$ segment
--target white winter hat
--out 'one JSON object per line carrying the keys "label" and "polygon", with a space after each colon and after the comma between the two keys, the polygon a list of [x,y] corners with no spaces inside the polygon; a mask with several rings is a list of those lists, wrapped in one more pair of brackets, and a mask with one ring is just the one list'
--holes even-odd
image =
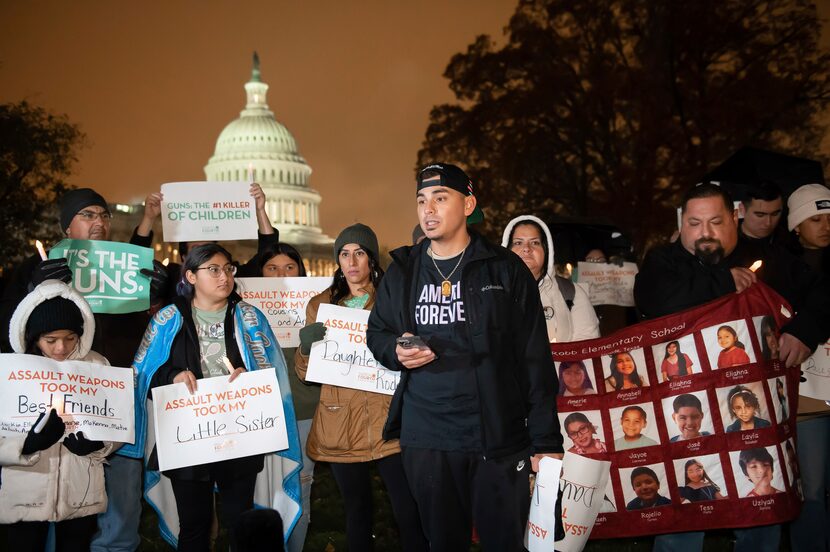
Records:
{"label": "white winter hat", "polygon": [[803,221],[817,214],[830,214],[830,189],[823,185],[819,184],[808,184],[798,188],[796,191],[791,194],[787,202],[789,212],[788,219],[788,229],[791,231]]}

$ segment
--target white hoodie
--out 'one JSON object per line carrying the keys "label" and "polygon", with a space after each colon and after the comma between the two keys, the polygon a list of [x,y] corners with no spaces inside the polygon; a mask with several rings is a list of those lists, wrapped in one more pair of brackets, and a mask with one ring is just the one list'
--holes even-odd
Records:
{"label": "white hoodie", "polygon": [[[107,506],[103,466],[104,460],[117,447],[114,443],[106,442],[103,448],[86,456],[78,456],[68,450],[59,442],[48,449],[24,456],[21,451],[25,437],[0,438],[0,463],[3,467],[0,488],[0,523],[5,524],[21,521],[58,521],[77,518],[104,512]],[[26,324],[35,307],[47,300],[60,296],[73,301],[83,314],[84,329],[76,349],[68,359],[110,365],[106,359],[90,349],[95,331],[94,316],[85,300],[67,285],[57,280],[46,280],[23,299],[13,314],[10,324],[10,343],[15,353],[24,353]]]}
{"label": "white hoodie", "polygon": [[596,338],[600,336],[599,329],[599,322],[586,292],[579,286],[575,284],[575,295],[572,309],[569,310],[555,279],[554,258],[554,247],[551,233],[546,224],[539,218],[529,215],[523,215],[510,220],[503,234],[502,246],[510,249],[510,237],[514,227],[521,222],[534,222],[542,228],[547,242],[548,249],[546,273],[538,284],[542,303],[544,308],[548,334],[550,342],[568,342]]}

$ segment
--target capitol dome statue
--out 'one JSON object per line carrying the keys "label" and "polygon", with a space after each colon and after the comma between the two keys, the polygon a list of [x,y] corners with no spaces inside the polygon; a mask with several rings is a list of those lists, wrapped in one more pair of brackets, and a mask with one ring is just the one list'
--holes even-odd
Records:
{"label": "capitol dome statue", "polygon": [[299,153],[295,138],[276,118],[268,106],[266,96],[269,86],[261,80],[258,54],[254,53],[251,79],[244,85],[247,96],[247,102],[239,117],[228,124],[218,136],[214,153],[204,168],[207,181],[254,181],[260,183],[266,196],[266,209],[272,224],[279,230],[280,240],[294,245],[308,262],[307,268],[314,275],[329,275],[335,270],[332,255],[333,239],[323,233],[319,221],[320,194],[308,186],[312,169]]}

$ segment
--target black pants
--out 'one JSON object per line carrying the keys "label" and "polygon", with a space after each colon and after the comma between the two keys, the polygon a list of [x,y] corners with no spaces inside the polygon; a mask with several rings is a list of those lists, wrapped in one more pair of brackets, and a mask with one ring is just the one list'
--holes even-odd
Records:
{"label": "black pants", "polygon": [[[347,538],[348,550],[355,552],[369,551],[373,549],[372,528],[372,515],[373,511],[370,474],[369,469],[371,462],[358,463],[330,463],[331,469],[345,503],[347,522]],[[417,507],[414,501],[405,477],[400,454],[395,454],[374,462],[385,485],[399,529],[402,549],[407,552],[416,552],[428,550],[427,544],[420,521]]]}
{"label": "black pants", "polygon": [[[205,552],[209,550],[214,499],[213,495],[214,481],[192,481],[171,479],[179,520],[178,552]],[[220,496],[220,520],[229,532],[234,530],[236,521],[241,513],[252,508],[257,473],[234,478],[229,475],[216,477],[214,482],[218,485]]]}
{"label": "black pants", "polygon": [[473,519],[480,538],[482,550],[503,552],[524,551],[523,540],[530,507],[530,458],[483,460],[481,455],[405,447],[401,453],[408,482],[417,503],[424,529],[432,552],[457,552],[469,549]]}
{"label": "black pants", "polygon": [[[56,552],[89,552],[91,540],[97,529],[97,514],[68,520],[61,521],[55,523],[55,532]],[[49,526],[49,522],[18,522],[7,526],[8,550],[24,552],[43,552],[46,544]]]}

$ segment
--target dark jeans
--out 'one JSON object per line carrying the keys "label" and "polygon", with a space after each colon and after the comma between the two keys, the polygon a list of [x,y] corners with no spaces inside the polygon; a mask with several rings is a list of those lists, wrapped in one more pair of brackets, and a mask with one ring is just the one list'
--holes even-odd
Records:
{"label": "dark jeans", "polygon": [[[345,503],[347,522],[347,538],[348,550],[355,552],[369,551],[373,549],[372,526],[372,500],[370,474],[369,469],[371,462],[357,463],[330,463],[331,469]],[[427,544],[420,521],[417,508],[406,480],[400,454],[396,454],[374,461],[384,482],[400,532],[400,541],[404,552],[418,552],[428,550]]]}
{"label": "dark jeans", "polygon": [[179,520],[178,552],[205,552],[209,550],[214,498],[214,483],[218,485],[220,496],[220,520],[228,531],[232,531],[239,516],[243,512],[252,508],[257,473],[234,478],[229,476],[216,476],[213,481],[194,481],[171,479]]}
{"label": "dark jeans", "polygon": [[[62,521],[55,523],[55,530],[56,552],[89,552],[91,540],[97,529],[97,514],[74,519]],[[42,522],[19,522],[7,526],[8,550],[23,552],[44,552],[50,522]]]}
{"label": "dark jeans", "polygon": [[402,453],[405,472],[418,507],[431,552],[455,552],[469,550],[473,519],[479,535],[482,550],[503,552],[524,551],[523,541],[530,508],[530,457],[489,460],[485,461],[479,454],[453,452],[405,447]]}

